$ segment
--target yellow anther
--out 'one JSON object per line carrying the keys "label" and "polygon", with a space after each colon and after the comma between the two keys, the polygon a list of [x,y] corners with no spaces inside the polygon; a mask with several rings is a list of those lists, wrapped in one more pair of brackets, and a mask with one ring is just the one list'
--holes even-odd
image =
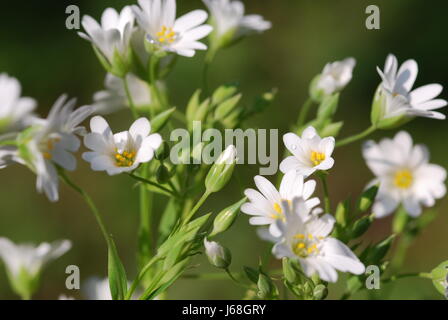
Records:
{"label": "yellow anther", "polygon": [[294,237],[294,238],[303,240],[304,238],[305,240],[305,235],[303,234],[296,234]]}
{"label": "yellow anther", "polygon": [[395,173],[394,180],[394,185],[399,188],[406,189],[407,189],[412,185],[413,181],[413,176],[410,170],[406,169],[402,170],[400,170]]}
{"label": "yellow anther", "polygon": [[305,243],[301,242],[300,241],[297,245],[298,250],[299,249],[301,249],[305,248]]}
{"label": "yellow anther", "polygon": [[116,149],[115,153],[116,152],[114,156],[116,164],[119,167],[129,167],[133,165],[135,161],[135,157],[136,153],[135,151],[124,151],[121,153],[119,153]]}
{"label": "yellow anther", "polygon": [[52,158],[52,157],[51,153],[47,152],[43,152],[43,157],[48,160],[51,160]]}
{"label": "yellow anther", "polygon": [[163,25],[161,31],[157,32],[156,34],[158,41],[158,42],[163,43],[167,42],[171,43],[174,42],[176,35],[176,34],[172,28],[169,28]]}
{"label": "yellow anther", "polygon": [[277,213],[282,214],[282,210],[281,206],[277,203],[274,204],[274,209]]}
{"label": "yellow anther", "polygon": [[318,165],[326,159],[325,154],[320,152],[312,151],[310,157],[310,159],[314,166],[316,166]]}

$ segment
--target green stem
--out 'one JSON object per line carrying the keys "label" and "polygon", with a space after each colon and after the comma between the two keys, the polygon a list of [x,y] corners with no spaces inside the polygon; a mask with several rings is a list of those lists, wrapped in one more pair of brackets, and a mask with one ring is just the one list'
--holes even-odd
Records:
{"label": "green stem", "polygon": [[371,126],[362,132],[338,141],[336,143],[336,147],[339,147],[344,146],[362,139],[369,135],[375,131],[376,131],[376,127],[372,125],[373,126]]}
{"label": "green stem", "polygon": [[382,280],[381,282],[383,283],[387,283],[395,281],[399,279],[405,278],[416,277],[427,279],[432,279],[431,273],[421,272],[419,273],[414,273],[400,274],[392,276],[390,278]]}
{"label": "green stem", "polygon": [[199,200],[193,208],[185,218],[183,222],[183,225],[187,224],[190,220],[203,204],[210,195],[211,193],[208,191],[206,191]]}
{"label": "green stem", "polygon": [[331,211],[331,206],[327,182],[326,173],[320,173],[319,176],[321,180],[323,188],[324,196],[324,203],[325,213],[330,213]]}
{"label": "green stem", "polygon": [[129,173],[128,175],[134,179],[145,184],[147,184],[155,187],[164,192],[168,193],[173,196],[176,197],[178,197],[174,190],[171,190],[155,182],[139,176]]}
{"label": "green stem", "polygon": [[313,101],[310,96],[305,102],[300,110],[299,117],[298,116],[297,126],[299,129],[304,125],[307,118],[309,112],[313,104]]}
{"label": "green stem", "polygon": [[130,91],[128,81],[126,75],[123,79],[123,82],[125,91],[129,105],[132,115],[134,119],[138,119],[139,116],[134,103],[133,100],[132,95]]}
{"label": "green stem", "polygon": [[403,233],[398,242],[394,256],[391,262],[391,270],[394,271],[399,271],[401,268],[405,260],[407,251],[413,240],[413,237],[407,234],[408,233]]}
{"label": "green stem", "polygon": [[11,146],[15,146],[17,145],[17,141],[15,140],[7,140],[3,141],[0,141],[0,146],[6,146],[10,145]]}
{"label": "green stem", "polygon": [[161,109],[165,109],[164,102],[164,101],[157,86],[157,72],[156,74],[158,63],[159,63],[159,59],[157,56],[153,55],[150,59],[149,74],[149,80],[152,94],[157,101],[159,106]]}
{"label": "green stem", "polygon": [[[151,228],[152,226],[152,206],[151,208],[152,193],[148,192],[146,185],[141,184],[139,188],[140,206],[140,220],[138,241],[139,243],[139,253],[140,265],[142,266],[148,262],[152,255],[152,245],[153,245]],[[149,168],[147,163],[142,166],[142,175],[145,180],[147,177]]]}
{"label": "green stem", "polygon": [[130,300],[135,290],[144,276],[150,269],[154,264],[160,260],[160,257],[155,256],[143,267],[131,285],[127,293],[125,300]]}

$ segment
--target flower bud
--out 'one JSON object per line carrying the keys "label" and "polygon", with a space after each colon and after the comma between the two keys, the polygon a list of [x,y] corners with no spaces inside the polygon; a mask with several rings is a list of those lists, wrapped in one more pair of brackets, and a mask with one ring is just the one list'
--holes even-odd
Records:
{"label": "flower bud", "polygon": [[292,262],[288,258],[284,258],[282,259],[283,273],[285,278],[290,284],[295,285],[299,284],[300,282],[300,276],[299,276],[297,271]]}
{"label": "flower bud", "polygon": [[230,266],[231,262],[231,254],[229,250],[218,243],[213,241],[208,241],[204,237],[204,242],[205,252],[207,256],[210,263],[214,266],[221,269],[226,269]]}
{"label": "flower bud", "polygon": [[228,182],[232,176],[233,172],[236,162],[236,149],[234,145],[230,145],[219,157],[208,173],[205,181],[205,185],[207,192],[211,193],[220,191]]}
{"label": "flower bud", "polygon": [[351,234],[350,234],[352,239],[358,238],[359,237],[363,235],[368,229],[372,223],[374,219],[374,215],[368,215],[370,216],[365,216],[361,218],[354,223],[352,227]]}
{"label": "flower bud", "polygon": [[377,195],[379,186],[378,185],[374,185],[369,188],[363,192],[358,202],[358,209],[360,212],[364,212],[368,210],[372,205]]}
{"label": "flower bud", "polygon": [[314,288],[313,293],[313,295],[314,299],[318,300],[322,300],[326,298],[328,294],[328,289],[325,285],[321,284],[319,284]]}
{"label": "flower bud", "polygon": [[218,105],[235,95],[238,90],[238,86],[234,84],[227,84],[229,85],[224,85],[217,88],[214,92],[212,96],[212,100],[214,105]]}
{"label": "flower bud", "polygon": [[277,296],[278,295],[278,291],[277,289],[270,278],[266,275],[264,273],[260,272],[257,284],[258,290],[257,294],[260,299],[271,299]]}
{"label": "flower bud", "polygon": [[448,261],[444,261],[439,265],[431,271],[430,275],[433,282],[433,284],[437,290],[438,291],[446,297],[447,297],[448,291]]}
{"label": "flower bud", "polygon": [[160,113],[151,120],[151,131],[154,132],[158,132],[163,129],[170,119],[173,113],[175,112],[176,108],[174,107]]}
{"label": "flower bud", "polygon": [[396,235],[394,234],[380,242],[370,249],[369,254],[369,261],[374,264],[378,263],[384,258],[391,247]]}
{"label": "flower bud", "polygon": [[212,237],[227,230],[232,226],[236,219],[238,215],[241,206],[248,199],[244,198],[236,203],[221,211],[216,217],[213,223],[213,230],[209,236]]}
{"label": "flower bud", "polygon": [[156,173],[156,178],[158,183],[163,184],[167,183],[170,179],[171,178],[171,174],[168,168],[163,164],[161,164],[157,170]]}
{"label": "flower bud", "polygon": [[170,154],[170,149],[169,144],[165,141],[163,141],[159,148],[156,150],[155,157],[157,160],[162,161],[168,158]]}
{"label": "flower bud", "polygon": [[238,104],[242,96],[242,94],[238,94],[220,103],[217,107],[214,116],[216,120],[221,120],[225,119],[228,115],[234,111]]}

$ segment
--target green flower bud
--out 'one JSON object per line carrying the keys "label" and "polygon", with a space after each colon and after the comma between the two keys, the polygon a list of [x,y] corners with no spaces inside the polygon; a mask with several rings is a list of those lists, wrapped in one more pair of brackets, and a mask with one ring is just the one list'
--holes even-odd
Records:
{"label": "green flower bud", "polygon": [[349,211],[349,202],[347,201],[343,201],[345,202],[340,202],[337,207],[336,210],[335,216],[337,224],[341,226],[341,227],[345,227],[347,224],[348,217]]}
{"label": "green flower bud", "polygon": [[375,199],[378,192],[379,185],[374,185],[369,188],[363,192],[359,200],[358,201],[358,209],[360,212],[364,212],[368,210],[372,205]]}
{"label": "green flower bud", "polygon": [[217,107],[214,116],[216,120],[221,120],[225,119],[228,115],[234,111],[242,97],[242,94],[238,94],[220,103]]}
{"label": "green flower bud", "polygon": [[335,113],[337,109],[339,101],[339,93],[337,93],[329,96],[325,96],[322,100],[321,104],[318,108],[317,116],[321,119],[327,119],[332,117]]}
{"label": "green flower bud", "polygon": [[271,279],[266,275],[264,273],[260,272],[257,284],[258,290],[257,294],[259,298],[264,299],[270,299],[274,298],[278,295],[278,291]]}
{"label": "green flower bud", "polygon": [[170,154],[170,149],[169,144],[165,141],[163,141],[159,148],[156,150],[155,157],[157,160],[162,161],[168,158]]}
{"label": "green flower bud", "polygon": [[289,283],[293,285],[297,285],[299,284],[301,279],[297,269],[295,267],[293,263],[290,259],[286,258],[282,258],[283,273],[285,278]]}
{"label": "green flower bud", "polygon": [[314,288],[313,293],[313,295],[314,299],[318,300],[322,300],[326,298],[328,294],[328,289],[325,285],[321,284],[319,284]]}
{"label": "green flower bud", "polygon": [[370,249],[369,254],[369,261],[374,264],[377,264],[384,258],[391,247],[394,240],[396,236],[397,235],[393,234],[376,245]]}
{"label": "green flower bud", "polygon": [[193,130],[193,125],[194,121],[204,121],[206,118],[210,109],[210,99],[207,99],[199,105],[196,111],[196,112],[191,115],[191,118],[187,118],[188,124],[188,128],[190,131]]}
{"label": "green flower bud", "polygon": [[372,223],[374,219],[374,215],[368,215],[370,216],[365,216],[356,221],[353,225],[350,234],[352,239],[358,238],[359,237],[363,235],[368,229]]}
{"label": "green flower bud", "polygon": [[31,299],[32,295],[36,292],[39,286],[40,280],[40,273],[34,274],[30,274],[26,269],[22,268],[16,275],[13,275],[8,272],[8,277],[10,281],[11,286],[15,293],[19,295],[23,299],[27,299],[25,300]]}
{"label": "green flower bud", "polygon": [[238,90],[238,86],[234,84],[229,84],[218,87],[215,91],[212,96],[213,105],[218,105],[230,98],[236,94]]}
{"label": "green flower bud", "polygon": [[205,181],[205,185],[207,192],[212,193],[220,191],[227,184],[231,177],[236,163],[236,150],[235,146],[231,145],[225,149],[212,167],[209,171],[206,177]]}
{"label": "green flower bud", "polygon": [[163,164],[161,164],[157,170],[156,173],[156,178],[158,183],[163,184],[167,183],[170,179],[171,178],[171,174],[168,168]]}
{"label": "green flower bud", "polygon": [[207,256],[210,263],[214,266],[221,269],[226,269],[230,266],[231,262],[231,254],[230,250],[220,245],[219,243],[212,241],[208,242],[206,238],[204,238],[204,242],[205,252]]}
{"label": "green flower bud", "polygon": [[321,74],[319,74],[313,78],[310,84],[309,92],[311,99],[317,103],[320,103],[325,96],[325,93],[323,89],[318,87],[318,84],[321,77]]}
{"label": "green flower bud", "polygon": [[343,126],[344,122],[343,121],[339,121],[341,122],[330,123],[324,126],[322,130],[319,132],[321,136],[326,137],[331,136],[336,137],[340,134],[339,133]]}
{"label": "green flower bud", "polygon": [[200,104],[200,100],[201,90],[199,89],[197,90],[196,90],[190,99],[187,105],[186,110],[186,117],[188,122],[192,122],[198,109]]}
{"label": "green flower bud", "polygon": [[153,118],[151,122],[151,131],[153,132],[157,132],[163,129],[170,119],[172,115],[175,112],[176,108],[174,107],[162,112]]}
{"label": "green flower bud", "polygon": [[216,236],[218,234],[226,231],[232,226],[236,219],[238,215],[241,206],[248,199],[244,198],[236,203],[221,211],[216,217],[213,223],[213,229],[209,236],[210,237]]}
{"label": "green flower bud", "polygon": [[448,294],[448,260],[443,262],[431,271],[430,275],[434,285],[437,291],[444,295],[446,298]]}

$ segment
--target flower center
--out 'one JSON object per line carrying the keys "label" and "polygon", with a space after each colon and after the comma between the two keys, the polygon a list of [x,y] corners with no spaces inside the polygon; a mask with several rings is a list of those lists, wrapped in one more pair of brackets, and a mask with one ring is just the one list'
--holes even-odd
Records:
{"label": "flower center", "polygon": [[296,234],[294,237],[295,240],[292,246],[292,249],[294,253],[298,256],[302,258],[305,258],[313,254],[317,254],[319,253],[319,249],[318,247],[319,241],[323,239],[323,237],[316,237],[311,234]]}
{"label": "flower center", "polygon": [[395,173],[394,180],[394,185],[399,188],[406,189],[407,189],[412,185],[413,181],[413,176],[410,170],[406,169],[402,170],[400,170]]}
{"label": "flower center", "polygon": [[134,151],[124,151],[121,153],[120,153],[116,151],[115,156],[115,162],[118,167],[129,167],[133,165],[135,161],[136,152]]}
{"label": "flower center", "polygon": [[[275,212],[272,215],[271,213],[271,218],[274,219],[280,219],[285,220],[285,219],[281,205],[278,203],[274,203],[273,208]],[[291,205],[291,200],[287,200],[288,204]]]}
{"label": "flower center", "polygon": [[54,148],[56,143],[60,142],[61,139],[58,137],[54,137],[56,138],[49,138],[43,145],[43,149],[44,151],[42,153],[44,158],[48,160],[51,160],[53,156],[52,156],[51,152]]}
{"label": "flower center", "polygon": [[312,151],[310,157],[311,162],[316,166],[318,165],[326,159],[325,154],[320,152]]}
{"label": "flower center", "polygon": [[175,41],[176,35],[176,34],[172,28],[170,27],[163,26],[161,30],[162,31],[160,31],[156,33],[158,42],[163,43],[172,43]]}

